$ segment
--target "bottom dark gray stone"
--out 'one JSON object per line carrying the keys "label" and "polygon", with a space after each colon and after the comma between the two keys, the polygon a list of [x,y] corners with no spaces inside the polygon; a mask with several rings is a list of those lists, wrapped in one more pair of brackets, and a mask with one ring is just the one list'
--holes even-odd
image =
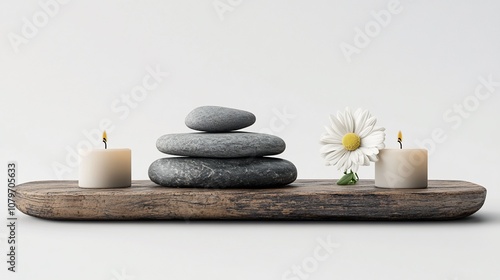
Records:
{"label": "bottom dark gray stone", "polygon": [[164,158],[154,161],[149,168],[148,173],[150,179],[157,184],[168,187],[188,187],[211,188],[254,188],[277,187],[284,186],[295,181],[297,177],[297,170],[293,163],[283,159],[264,157],[223,159],[205,158],[175,157],[173,158]]}

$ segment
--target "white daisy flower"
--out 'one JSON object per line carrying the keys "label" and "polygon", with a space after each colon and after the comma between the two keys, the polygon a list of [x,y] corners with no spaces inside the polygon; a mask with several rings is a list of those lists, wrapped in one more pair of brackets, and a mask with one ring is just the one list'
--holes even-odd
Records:
{"label": "white daisy flower", "polygon": [[377,161],[379,150],[385,148],[385,128],[375,126],[377,120],[367,110],[357,109],[353,114],[349,108],[346,108],[344,112],[338,112],[336,117],[330,114],[331,125],[325,127],[327,132],[320,138],[323,145],[321,152],[326,161],[326,165],[337,165],[337,168],[345,173],[351,170],[351,172],[357,172],[360,165],[367,166],[373,161]]}

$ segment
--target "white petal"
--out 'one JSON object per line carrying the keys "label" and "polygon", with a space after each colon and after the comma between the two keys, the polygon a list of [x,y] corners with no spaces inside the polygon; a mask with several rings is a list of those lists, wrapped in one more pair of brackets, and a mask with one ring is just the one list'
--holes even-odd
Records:
{"label": "white petal", "polygon": [[350,111],[351,110],[346,110],[345,114],[344,115],[346,123],[345,122],[346,128],[346,130],[351,133],[354,133],[354,119]]}
{"label": "white petal", "polygon": [[365,137],[370,134],[373,130],[374,126],[376,122],[376,118],[372,117],[369,117],[366,121],[363,130],[360,131],[358,135],[362,138]]}
{"label": "white petal", "polygon": [[320,142],[326,144],[341,144],[341,138],[336,137],[336,136],[326,134],[321,137]]}
{"label": "white petal", "polygon": [[355,173],[357,173],[359,168],[359,165],[354,164],[348,169],[350,169]]}
{"label": "white petal", "polygon": [[367,156],[367,155],[364,154],[362,150],[359,149],[355,151],[358,153],[358,164],[361,165],[365,166],[369,165],[369,160]]}
{"label": "white petal", "polygon": [[342,125],[342,126],[345,130],[345,133],[342,135],[344,135],[353,131],[349,130],[349,123],[346,117],[346,113],[347,113],[349,109],[347,107],[345,112],[340,112],[342,111],[337,112],[337,118]]}
{"label": "white petal", "polygon": [[331,164],[336,166],[339,160],[346,152],[346,150],[344,149],[341,149],[334,151],[325,155],[325,160]]}
{"label": "white petal", "polygon": [[355,163],[359,165],[364,165],[364,154],[359,150],[354,151],[356,152],[357,159]]}
{"label": "white petal", "polygon": [[[367,123],[366,122],[369,117],[369,113],[367,110],[363,111],[360,109],[358,109],[355,113],[354,117],[355,121],[354,133],[355,133],[361,137],[361,132],[367,127]],[[370,129],[371,131],[371,126]]]}
{"label": "white petal", "polygon": [[380,149],[384,149],[385,147],[385,143],[383,142],[381,143],[375,147],[380,150]]}
{"label": "white petal", "polygon": [[343,137],[347,132],[347,131],[344,124],[341,122],[339,118],[332,115],[330,117],[331,122],[331,126],[332,130],[336,132],[339,137]]}
{"label": "white petal", "polygon": [[374,126],[372,131],[385,131],[385,128],[383,127],[376,127]]}
{"label": "white petal", "polygon": [[378,120],[374,117],[373,116],[369,117],[366,121],[366,125],[369,126],[374,127],[377,121]]}
{"label": "white petal", "polygon": [[377,132],[373,132],[369,135],[361,139],[361,147],[376,147],[382,144],[383,144],[385,137],[385,133],[381,131],[375,131]]}
{"label": "white petal", "polygon": [[354,164],[352,160],[352,153],[350,153],[350,154],[347,158],[345,163],[344,166],[345,169],[343,170],[347,170],[351,169]]}
{"label": "white petal", "polygon": [[366,156],[378,154],[379,150],[377,148],[373,147],[361,147],[357,149],[360,150],[363,154],[368,155]]}
{"label": "white petal", "polygon": [[369,161],[376,162],[378,161],[378,156],[376,155],[367,155],[367,157],[371,160]]}
{"label": "white petal", "polygon": [[357,169],[358,165],[359,167],[357,151],[349,151],[347,154],[347,158],[345,159],[344,166],[344,170],[347,170],[355,168]]}
{"label": "white petal", "polygon": [[364,160],[364,164],[362,165],[369,166],[370,164],[370,160],[368,156],[363,154]]}
{"label": "white petal", "polygon": [[345,151],[340,158],[337,163],[338,169],[344,171],[346,171],[348,167],[347,163],[349,159],[350,153],[349,151]]}
{"label": "white petal", "polygon": [[334,130],[333,131],[331,127],[326,126],[324,127],[328,135],[335,135],[336,137],[336,132]]}
{"label": "white petal", "polygon": [[326,144],[322,146],[320,150],[321,153],[324,154],[329,153],[340,149],[344,146],[337,144]]}
{"label": "white petal", "polygon": [[361,138],[365,138],[367,136],[371,133],[373,128],[371,127],[373,126],[366,126],[363,130],[359,132],[358,136]]}

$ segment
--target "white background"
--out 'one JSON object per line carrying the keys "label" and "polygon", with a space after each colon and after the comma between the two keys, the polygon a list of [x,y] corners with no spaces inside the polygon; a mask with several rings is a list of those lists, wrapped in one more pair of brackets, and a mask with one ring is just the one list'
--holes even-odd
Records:
{"label": "white background", "polygon": [[[487,91],[483,86],[480,100],[474,94],[482,78],[500,82],[500,4],[496,1],[402,1],[385,26],[372,32],[369,42],[348,58],[339,47],[344,43],[355,47],[356,28],[362,29],[375,23],[372,11],[387,10],[389,1],[220,1],[231,9],[218,14],[213,1],[75,1],[62,5],[43,24],[41,1],[2,1],[0,5],[0,153],[2,166],[10,159],[19,162],[19,182],[54,179],[77,179],[77,168],[71,160],[71,151],[90,142],[84,132],[99,130],[99,122],[108,119],[113,126],[108,131],[109,147],[130,147],[133,152],[133,179],[147,179],[148,164],[163,155],[155,149],[155,140],[163,134],[189,131],[184,125],[184,117],[193,108],[202,105],[219,105],[249,110],[256,114],[258,122],[247,130],[269,132],[284,138],[288,149],[281,155],[297,165],[300,178],[338,178],[340,174],[332,167],[326,167],[319,153],[319,140],[330,115],[349,106],[369,109],[387,130],[386,146],[395,148],[397,131],[402,129],[406,147],[416,147],[420,141],[429,141],[436,129],[446,136],[433,146],[429,145],[429,177],[433,179],[455,179],[475,182],[489,189],[486,204],[476,215],[462,221],[434,223],[395,223],[327,222],[321,223],[215,222],[58,222],[42,220],[19,214],[19,273],[6,272],[6,264],[0,265],[2,279],[307,279],[382,279],[498,279],[500,252],[500,193],[498,189],[499,151],[500,86],[496,84]],[[148,66],[170,74],[132,106],[127,116],[117,109],[148,74]],[[311,267],[315,249],[328,237],[339,245],[326,259]],[[292,267],[304,265],[309,272],[301,278],[287,273]],[[22,29],[38,15],[39,27],[25,36]],[[7,229],[1,226],[0,252],[5,257]],[[373,166],[359,168],[361,178],[374,178]],[[1,211],[7,211],[5,189],[1,194]],[[459,105],[466,107],[464,115],[454,112]],[[24,37],[19,46],[10,41]],[[5,183],[5,170],[0,178]]]}

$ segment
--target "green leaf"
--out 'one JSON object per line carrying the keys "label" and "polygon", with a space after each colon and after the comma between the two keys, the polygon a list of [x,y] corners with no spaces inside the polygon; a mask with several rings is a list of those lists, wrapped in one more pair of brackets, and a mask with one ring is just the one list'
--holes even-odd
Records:
{"label": "green leaf", "polygon": [[352,185],[356,184],[359,179],[358,175],[351,170],[351,172],[350,173],[344,172],[345,175],[342,177],[337,181],[337,185]]}
{"label": "green leaf", "polygon": [[347,173],[337,181],[337,185],[345,185],[350,184],[350,183],[353,179],[353,173],[351,172],[352,173]]}

